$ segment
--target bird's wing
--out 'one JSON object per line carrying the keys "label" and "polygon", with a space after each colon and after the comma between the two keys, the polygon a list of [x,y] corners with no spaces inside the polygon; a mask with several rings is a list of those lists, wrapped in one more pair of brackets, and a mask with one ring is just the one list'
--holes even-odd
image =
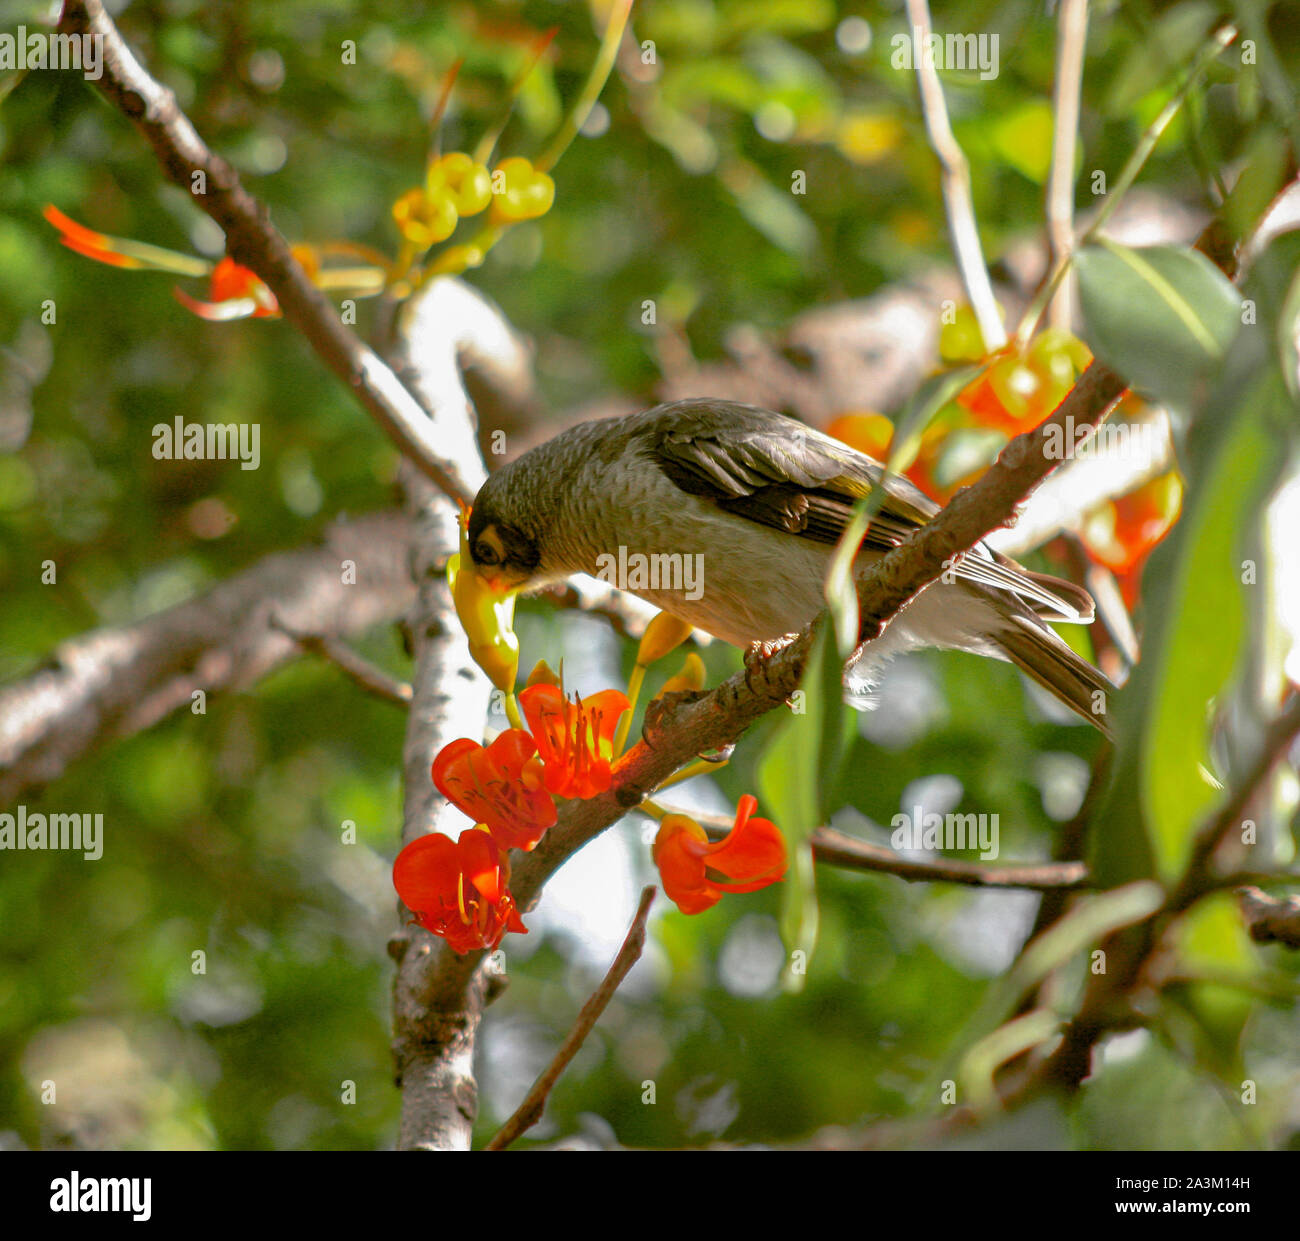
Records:
{"label": "bird's wing", "polygon": [[[660,407],[661,417],[648,422],[643,442],[652,459],[674,484],[687,493],[710,499],[729,511],[783,531],[833,545],[842,534],[856,503],[880,484],[884,470],[875,460],[794,420],[753,407],[722,401],[691,401]],[[891,475],[883,481],[886,495],[866,537],[866,545],[884,549],[895,547],[940,509],[907,480]]]}
{"label": "bird's wing", "polygon": [[[727,511],[793,535],[832,545],[842,536],[856,503],[882,484],[886,494],[862,544],[884,552],[899,545],[940,510],[938,505],[906,479],[886,473],[874,459],[790,418],[753,407],[724,401],[692,400],[648,411],[640,439],[644,449],[670,481],[684,492],[712,500]],[[974,585],[1014,594],[1042,619],[1079,622],[1092,619],[1092,599],[1083,591],[1057,579],[1030,573],[979,545],[956,566],[956,575]]]}

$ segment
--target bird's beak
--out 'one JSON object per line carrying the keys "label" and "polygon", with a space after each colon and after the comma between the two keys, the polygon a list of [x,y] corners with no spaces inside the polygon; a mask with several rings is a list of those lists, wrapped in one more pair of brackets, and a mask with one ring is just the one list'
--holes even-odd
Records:
{"label": "bird's beak", "polygon": [[451,557],[447,566],[448,579],[458,617],[468,637],[471,656],[487,674],[494,685],[509,695],[513,693],[518,671],[519,643],[513,628],[515,589],[498,576],[489,578],[478,571],[469,553],[466,526],[462,519],[459,554]]}

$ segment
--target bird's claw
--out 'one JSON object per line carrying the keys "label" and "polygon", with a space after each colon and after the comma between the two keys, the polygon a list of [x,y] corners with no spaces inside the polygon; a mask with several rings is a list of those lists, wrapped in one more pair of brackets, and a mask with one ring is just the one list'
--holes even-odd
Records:
{"label": "bird's claw", "polygon": [[753,643],[747,648],[744,658],[746,685],[751,692],[756,692],[752,678],[762,672],[762,665],[793,643],[801,636],[797,633],[789,633],[774,639],[757,641]]}

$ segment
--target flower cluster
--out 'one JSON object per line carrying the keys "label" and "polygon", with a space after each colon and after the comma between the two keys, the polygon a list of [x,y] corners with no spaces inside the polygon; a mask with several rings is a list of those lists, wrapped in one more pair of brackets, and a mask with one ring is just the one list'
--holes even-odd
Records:
{"label": "flower cluster", "polygon": [[[461,63],[450,68],[433,120],[433,152],[426,166],[424,183],[402,194],[392,206],[392,216],[404,243],[395,258],[347,241],[332,241],[317,247],[293,246],[293,252],[311,280],[321,288],[353,298],[388,293],[402,299],[433,277],[464,272],[483,263],[488,252],[513,225],[546,215],[555,201],[555,184],[549,172],[585,121],[611,69],[626,26],[631,0],[621,0],[608,19],[599,53],[583,89],[547,150],[533,160],[516,155],[487,166],[510,112],[473,152],[439,153],[439,130]],[[279,317],[280,309],[274,294],[255,273],[226,255],[218,263],[130,239],[107,236],[80,225],[51,205],[44,210],[45,218],[59,230],[62,243],[85,257],[119,268],[164,271],[191,278],[209,278],[209,298],[204,302],[177,288],[176,297],[191,312],[208,321]],[[487,213],[485,222],[468,240],[442,248],[427,264],[422,260],[431,247],[450,238],[460,221]],[[556,36],[556,27],[534,41],[533,54],[509,91],[512,102]],[[339,256],[362,260],[326,268],[323,259]]]}
{"label": "flower cluster", "polygon": [[[981,373],[933,416],[921,435],[918,450],[901,472],[932,499],[945,504],[958,490],[981,477],[1010,438],[1040,425],[1059,405],[1092,358],[1087,346],[1068,332],[1048,327],[1024,345],[1015,340],[987,357],[971,308],[962,306],[940,332],[940,352],[945,363],[984,363]],[[1151,551],[1173,527],[1181,509],[1182,480],[1174,469],[1119,498],[1103,502],[1083,517],[1078,537],[1089,558],[1115,574],[1129,608],[1136,604],[1142,567]],[[886,461],[894,440],[894,423],[879,413],[852,410],[834,419],[826,429],[832,435],[879,460]],[[1130,393],[1113,419],[1138,410],[1141,402]]]}
{"label": "flower cluster", "polygon": [[1142,569],[1148,556],[1174,525],[1181,510],[1183,486],[1180,474],[1173,470],[1150,480],[1126,495],[1102,503],[1085,517],[1080,533],[1080,540],[1092,560],[1115,573],[1126,605],[1131,609],[1136,605]]}
{"label": "flower cluster", "polygon": [[1083,343],[1064,330],[1047,328],[1022,350],[1014,341],[993,355],[983,373],[956,398],[958,404],[969,412],[975,425],[1003,432],[1009,437],[1034,428],[1051,414],[1069,392],[1077,377],[1091,361],[1091,353]]}
{"label": "flower cluster", "polygon": [[523,157],[505,158],[494,171],[465,152],[456,151],[439,157],[428,166],[425,185],[408,190],[393,204],[392,214],[404,239],[421,252],[451,236],[460,220],[479,214],[491,205],[489,224],[499,226],[536,218],[548,213],[555,199],[554,180]]}
{"label": "flower cluster", "polygon": [[[643,637],[628,694],[612,688],[587,697],[569,696],[544,662],[538,664],[515,700],[518,643],[511,629],[514,603],[476,573],[465,547],[468,513],[461,518],[462,551],[448,566],[454,602],[474,656],[505,696],[512,725],[486,745],[463,737],[444,746],[432,763],[432,778],[440,793],[475,822],[454,844],[448,836],[424,836],[405,847],[394,864],[394,885],[417,922],[461,952],[495,948],[507,930],[525,931],[509,887],[508,850],[532,851],[557,820],[556,798],[589,799],[609,790],[647,666],[671,652],[690,635],[691,626],[664,613],[654,618]],[[698,913],[714,905],[725,892],[750,892],[781,880],[786,870],[786,847],[778,828],[766,820],[753,818],[755,799],[743,796],[734,828],[724,840],[712,844],[703,828],[684,815],[664,814],[653,852],[667,893],[684,913]],[[703,684],[703,664],[693,653],[659,693],[697,691]]]}

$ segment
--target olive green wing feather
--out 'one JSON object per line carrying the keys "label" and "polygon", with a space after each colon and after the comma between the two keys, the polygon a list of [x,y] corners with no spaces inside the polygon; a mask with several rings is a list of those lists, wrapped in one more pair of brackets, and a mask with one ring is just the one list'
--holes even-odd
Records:
{"label": "olive green wing feather", "polygon": [[[857,502],[883,485],[885,494],[862,545],[885,552],[901,544],[940,510],[938,505],[906,479],[888,474],[875,460],[793,419],[751,406],[719,400],[690,400],[649,410],[637,435],[642,449],[681,491],[711,500],[724,510],[793,535],[833,546],[843,534]],[[971,584],[1016,595],[1042,619],[1078,622],[1092,620],[1092,600],[1083,590],[1045,575],[1032,574],[980,545],[957,565],[956,575]]]}
{"label": "olive green wing feather", "polygon": [[[710,499],[728,511],[788,533],[833,545],[840,538],[858,501],[880,486],[884,471],[876,461],[790,418],[748,406],[722,401],[691,401],[661,407],[642,440],[652,459],[674,484],[687,493]],[[937,505],[906,480],[892,475],[883,481],[886,494],[864,542],[883,551],[898,545],[939,510]]]}

